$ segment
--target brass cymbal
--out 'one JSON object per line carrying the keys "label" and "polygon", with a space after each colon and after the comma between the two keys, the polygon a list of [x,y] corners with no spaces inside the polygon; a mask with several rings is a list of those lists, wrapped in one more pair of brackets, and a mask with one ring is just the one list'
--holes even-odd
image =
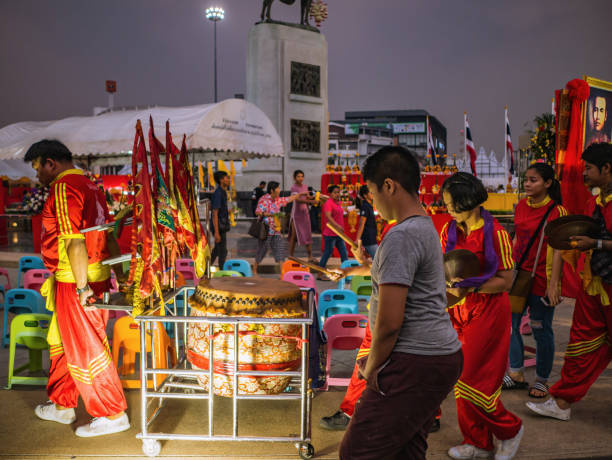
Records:
{"label": "brass cymbal", "polygon": [[572,249],[570,237],[575,236],[582,236],[597,237],[600,231],[598,224],[593,218],[583,215],[570,215],[558,218],[548,223],[545,230],[545,234],[548,238],[548,244],[555,249],[564,250]]}
{"label": "brass cymbal", "polygon": [[480,266],[480,262],[477,256],[469,250],[463,249],[455,249],[444,254],[444,267],[446,280],[449,281],[455,278],[460,278],[464,279],[474,277],[479,275],[481,270]]}

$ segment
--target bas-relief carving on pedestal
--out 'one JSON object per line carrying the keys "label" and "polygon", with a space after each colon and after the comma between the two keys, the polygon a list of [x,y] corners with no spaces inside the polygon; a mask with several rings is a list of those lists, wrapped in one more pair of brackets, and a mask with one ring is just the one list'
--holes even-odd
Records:
{"label": "bas-relief carving on pedestal", "polygon": [[320,98],[320,66],[291,61],[291,86],[290,90],[291,94],[295,94]]}
{"label": "bas-relief carving on pedestal", "polygon": [[320,153],[321,127],[319,122],[303,120],[291,119],[291,150],[295,152],[299,152]]}

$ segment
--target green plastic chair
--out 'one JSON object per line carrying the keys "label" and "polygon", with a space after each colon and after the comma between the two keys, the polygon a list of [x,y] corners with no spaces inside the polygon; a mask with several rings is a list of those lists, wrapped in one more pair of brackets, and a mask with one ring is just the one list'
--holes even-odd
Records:
{"label": "green plastic chair", "polygon": [[241,272],[230,270],[220,270],[213,273],[213,278],[230,277],[241,277],[243,276]]}
{"label": "green plastic chair", "polygon": [[367,276],[356,275],[352,277],[350,289],[356,294],[359,300],[369,301],[370,297],[372,293],[372,285],[371,276],[367,275]]}
{"label": "green plastic chair", "polygon": [[[46,338],[51,320],[51,315],[36,313],[31,314],[21,314],[14,317],[10,326],[9,372],[7,389],[11,388],[13,384],[47,385],[48,381],[48,377],[39,377],[21,376],[15,375],[27,369],[31,372],[40,371],[43,369],[42,364],[42,352],[49,348]],[[14,370],[15,352],[17,344],[24,345],[28,348],[29,356],[29,362]]]}

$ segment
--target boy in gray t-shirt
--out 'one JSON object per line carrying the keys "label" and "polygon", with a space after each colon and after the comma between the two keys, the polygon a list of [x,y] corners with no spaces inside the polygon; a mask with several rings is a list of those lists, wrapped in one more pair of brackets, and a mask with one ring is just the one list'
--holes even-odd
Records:
{"label": "boy in gray t-shirt", "polygon": [[370,304],[370,326],[372,341],[367,361],[359,363],[360,374],[367,382],[340,447],[340,459],[360,460],[390,458],[426,459],[426,438],[437,410],[456,382],[462,370],[463,358],[460,343],[445,310],[446,302],[443,260],[439,239],[431,221],[420,204],[418,197],[420,174],[418,162],[409,151],[401,147],[389,146],[379,150],[366,161],[362,174],[373,196],[375,206],[384,219],[398,222],[386,235],[377,251],[373,263],[341,271],[341,276],[372,273],[373,289]]}

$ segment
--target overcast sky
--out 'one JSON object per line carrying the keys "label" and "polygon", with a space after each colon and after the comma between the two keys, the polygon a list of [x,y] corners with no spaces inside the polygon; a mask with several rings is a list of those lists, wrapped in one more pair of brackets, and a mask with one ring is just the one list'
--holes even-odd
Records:
{"label": "overcast sky", "polygon": [[[514,143],[536,114],[549,111],[554,90],[585,74],[612,81],[612,54],[610,50],[610,21],[612,17],[612,0],[327,0],[330,16],[321,28],[329,44],[329,107],[331,119],[343,118],[345,111],[362,110],[425,109],[447,126],[450,152],[459,152],[464,111],[468,111],[475,145],[502,152],[504,129],[503,108],[508,104]],[[226,8],[226,18],[218,27],[219,99],[246,92],[245,71],[248,30],[259,18],[262,0],[0,0],[0,108],[0,126],[27,120],[48,120],[77,115],[91,115],[93,106],[106,106],[105,79],[118,80],[114,105],[191,105],[213,101],[213,25],[202,17],[205,8],[213,4]],[[271,12],[275,19],[298,21],[300,6],[288,6],[276,1]]]}

